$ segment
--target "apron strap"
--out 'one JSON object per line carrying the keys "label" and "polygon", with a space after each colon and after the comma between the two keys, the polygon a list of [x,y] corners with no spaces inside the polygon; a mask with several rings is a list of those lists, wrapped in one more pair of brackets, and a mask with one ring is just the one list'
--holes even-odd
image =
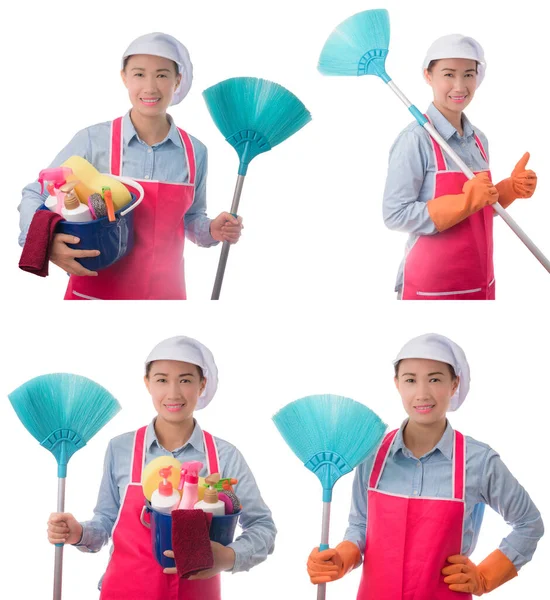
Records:
{"label": "apron strap", "polygon": [[131,462],[132,466],[131,477],[131,483],[141,483],[142,469],[145,459],[145,435],[147,427],[145,426],[136,431],[132,455]]}
{"label": "apron strap", "polygon": [[203,430],[203,434],[205,450],[207,465],[208,474],[217,473],[221,474],[219,463],[219,459],[218,452],[216,444],[212,435]]}
{"label": "apron strap", "polygon": [[117,176],[121,176],[122,164],[122,153],[123,149],[122,138],[122,117],[120,117],[111,122],[110,160],[110,174]]}
{"label": "apron strap", "polygon": [[[112,175],[121,176],[123,156],[122,127],[123,118],[120,117],[111,122],[110,158],[110,172]],[[194,147],[188,134],[183,129],[177,128],[181,138],[185,154],[189,172],[188,183],[194,186],[196,177],[196,165]]]}
{"label": "apron strap", "polygon": [[489,161],[486,153],[481,141],[479,137],[474,132],[474,137],[479,150],[483,158],[489,165]]}
{"label": "apron strap", "polygon": [[453,458],[453,492],[452,497],[455,499],[464,501],[465,497],[465,483],[466,461],[466,446],[464,436],[460,432],[456,431],[454,433]]}
{"label": "apron strap", "polygon": [[[131,461],[132,466],[131,479],[131,483],[141,483],[142,469],[145,459],[145,437],[147,426],[145,426],[136,431]],[[213,436],[205,431],[203,431],[203,435],[208,473],[220,473],[218,450]]]}
{"label": "apron strap", "polygon": [[369,488],[375,489],[378,485],[380,478],[392,444],[399,430],[397,429],[386,435],[378,449],[371,472],[369,480]]}
{"label": "apron strap", "polygon": [[[466,446],[464,436],[459,432],[455,430],[453,444],[453,477],[452,498],[464,501],[465,497],[466,450]],[[397,434],[398,430],[394,430],[386,435],[378,449],[369,480],[369,488],[374,489],[378,487],[379,481],[392,444]]]}
{"label": "apron strap", "polygon": [[189,174],[188,181],[190,185],[195,185],[196,169],[196,163],[195,158],[194,147],[192,142],[188,134],[181,128],[177,128],[181,138],[186,156]]}

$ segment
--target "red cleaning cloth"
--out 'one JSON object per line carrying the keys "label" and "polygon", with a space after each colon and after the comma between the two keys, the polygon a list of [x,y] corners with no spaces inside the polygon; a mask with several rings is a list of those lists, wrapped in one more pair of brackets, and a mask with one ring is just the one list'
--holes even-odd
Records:
{"label": "red cleaning cloth", "polygon": [[55,228],[58,222],[64,219],[61,215],[49,210],[37,210],[34,215],[28,231],[25,243],[18,266],[23,270],[37,275],[43,277],[48,276],[48,266],[49,262],[50,246],[53,239]]}
{"label": "red cleaning cloth", "polygon": [[210,524],[213,515],[200,510],[175,510],[171,512],[172,520],[172,545],[178,576],[182,578],[186,578],[200,571],[213,568],[214,562],[209,535]]}

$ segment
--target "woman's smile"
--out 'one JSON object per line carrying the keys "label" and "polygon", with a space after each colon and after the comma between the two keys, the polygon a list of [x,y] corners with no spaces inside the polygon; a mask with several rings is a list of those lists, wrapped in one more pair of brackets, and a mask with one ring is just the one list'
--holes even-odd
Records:
{"label": "woman's smile", "polygon": [[170,412],[177,412],[186,406],[186,404],[184,403],[167,403],[163,406]]}
{"label": "woman's smile", "polygon": [[150,106],[156,105],[159,101],[160,103],[160,97],[152,98],[145,98],[143,97],[139,100],[145,105]]}

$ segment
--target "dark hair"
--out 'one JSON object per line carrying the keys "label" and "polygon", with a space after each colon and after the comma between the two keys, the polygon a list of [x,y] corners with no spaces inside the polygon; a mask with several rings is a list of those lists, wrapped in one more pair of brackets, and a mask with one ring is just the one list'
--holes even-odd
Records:
{"label": "dark hair", "polygon": [[[125,72],[127,64],[129,59],[132,55],[125,57],[123,61],[123,69],[121,69]],[[173,63],[175,70],[177,76],[179,74],[179,70],[178,66],[176,62],[172,60],[171,62]]]}
{"label": "dark hair", "polygon": [[[456,380],[457,376],[455,370],[453,366],[447,363],[445,363],[448,367],[449,368],[452,380]],[[398,377],[399,365],[400,367],[401,360],[400,360],[395,364],[394,368],[395,372],[395,377]]]}
{"label": "dark hair", "polygon": [[[151,367],[154,361],[152,361],[148,363],[147,362],[145,376],[148,380],[150,373]],[[203,370],[199,365],[195,365],[198,371],[201,382],[204,378],[204,375]]]}
{"label": "dark hair", "polygon": [[[433,73],[432,72],[433,67],[442,59],[437,59],[435,60],[431,60],[427,68],[427,70],[429,73]],[[476,60],[476,75],[478,72],[478,66],[479,64]]]}

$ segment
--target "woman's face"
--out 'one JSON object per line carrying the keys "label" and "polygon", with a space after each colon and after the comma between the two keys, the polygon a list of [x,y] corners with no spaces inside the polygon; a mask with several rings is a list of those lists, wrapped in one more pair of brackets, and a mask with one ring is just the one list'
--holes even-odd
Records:
{"label": "woman's face", "polygon": [[433,424],[445,419],[452,397],[458,388],[459,378],[452,379],[449,365],[443,362],[425,359],[405,359],[400,362],[398,374],[395,378],[395,384],[402,399],[403,405],[412,422],[425,425]]}
{"label": "woman's face", "polygon": [[435,106],[439,108],[443,108],[449,111],[460,113],[469,105],[475,93],[477,84],[476,61],[467,59],[440,59],[435,64],[430,73],[427,69],[423,72],[426,80],[433,89]]}
{"label": "woman's face", "polygon": [[165,113],[171,103],[173,95],[181,80],[181,75],[176,73],[174,62],[166,58],[144,54],[130,56],[126,64],[126,68],[121,73],[122,79],[129,93],[130,100],[134,109],[146,117],[156,116]]}
{"label": "woman's face", "polygon": [[154,406],[159,418],[174,424],[180,423],[193,418],[193,414],[199,398],[206,387],[206,378],[201,379],[196,365],[184,362],[168,360],[157,360],[150,365],[149,375],[145,377],[145,384],[152,398]]}

